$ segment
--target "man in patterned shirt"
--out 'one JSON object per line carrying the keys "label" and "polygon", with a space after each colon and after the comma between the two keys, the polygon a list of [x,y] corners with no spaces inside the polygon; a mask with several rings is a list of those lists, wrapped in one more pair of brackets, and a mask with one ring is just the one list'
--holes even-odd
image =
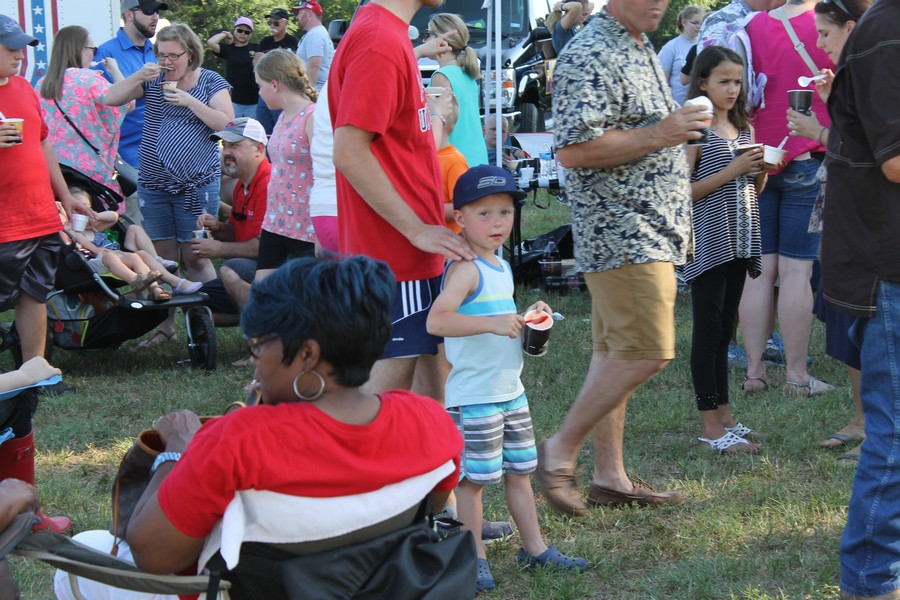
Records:
{"label": "man in patterned shirt", "polygon": [[[587,378],[559,433],[538,445],[540,457],[536,475],[543,494],[557,510],[577,517],[586,513],[588,506],[634,503],[644,506],[682,502],[679,492],[656,492],[639,480],[632,481],[624,470],[622,445],[627,400],[642,383],[661,370],[675,356],[674,307],[676,292],[674,265],[685,261],[691,226],[691,197],[688,165],[682,143],[701,137],[699,130],[711,125],[710,115],[695,107],[676,108],[660,65],[645,34],[656,29],[668,5],[668,0],[613,0],[568,44],[559,58],[554,75],[555,141],[559,160],[568,170],[567,182],[578,267],[584,273],[592,297],[593,351]],[[592,434],[595,462],[587,506],[579,491],[573,466],[587,435]]]}

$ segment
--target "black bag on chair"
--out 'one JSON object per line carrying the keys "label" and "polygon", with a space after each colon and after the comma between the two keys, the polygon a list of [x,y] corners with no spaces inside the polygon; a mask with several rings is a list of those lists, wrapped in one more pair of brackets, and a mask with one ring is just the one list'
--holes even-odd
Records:
{"label": "black bag on chair", "polygon": [[477,555],[471,531],[459,531],[441,540],[428,523],[425,514],[430,512],[430,501],[425,499],[413,524],[368,540],[309,555],[297,555],[267,544],[243,543],[239,562],[234,570],[228,571],[220,554],[215,554],[206,565],[213,575],[231,582],[231,599],[236,600],[379,600],[383,598],[401,598],[405,600],[460,600],[474,598],[477,578]]}

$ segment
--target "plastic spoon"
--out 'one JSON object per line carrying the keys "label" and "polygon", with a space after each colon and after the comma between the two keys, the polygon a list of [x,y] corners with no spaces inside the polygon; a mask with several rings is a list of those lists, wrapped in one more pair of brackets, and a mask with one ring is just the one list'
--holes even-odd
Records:
{"label": "plastic spoon", "polygon": [[785,145],[789,138],[789,136],[786,136],[777,147],[779,150],[783,149],[784,144]]}
{"label": "plastic spoon", "polygon": [[799,87],[807,87],[811,83],[825,78],[827,76],[824,74],[819,74],[812,77],[802,76],[797,79]]}

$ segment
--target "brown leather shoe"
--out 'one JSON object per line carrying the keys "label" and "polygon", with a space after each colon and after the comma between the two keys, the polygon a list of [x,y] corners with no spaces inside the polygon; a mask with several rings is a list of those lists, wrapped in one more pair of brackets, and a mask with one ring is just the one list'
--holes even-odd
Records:
{"label": "brown leather shoe", "polygon": [[657,492],[648,484],[636,476],[632,481],[634,489],[631,493],[614,490],[593,484],[590,487],[587,503],[592,507],[603,506],[621,506],[634,503],[640,506],[657,506],[671,504],[680,504],[684,499],[681,492]]}
{"label": "brown leather shoe", "polygon": [[587,514],[587,508],[578,490],[577,478],[573,469],[561,469],[549,470],[545,468],[543,459],[545,440],[537,444],[538,464],[535,471],[536,480],[543,495],[553,508],[559,512],[577,517]]}

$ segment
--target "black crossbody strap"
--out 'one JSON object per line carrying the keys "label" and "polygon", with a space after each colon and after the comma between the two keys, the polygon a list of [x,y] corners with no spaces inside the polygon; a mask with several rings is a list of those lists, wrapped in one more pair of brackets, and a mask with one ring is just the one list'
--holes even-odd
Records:
{"label": "black crossbody strap", "polygon": [[88,140],[71,119],[62,108],[56,98],[54,98],[54,102],[60,113],[71,127],[92,150],[100,157],[100,151]]}

